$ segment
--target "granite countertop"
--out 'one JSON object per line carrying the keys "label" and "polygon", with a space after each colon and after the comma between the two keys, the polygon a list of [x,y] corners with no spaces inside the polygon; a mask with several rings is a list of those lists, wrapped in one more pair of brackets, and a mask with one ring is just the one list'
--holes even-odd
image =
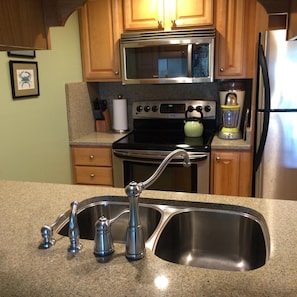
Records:
{"label": "granite countertop", "polygon": [[[82,145],[93,146],[111,146],[113,142],[114,142],[125,136],[128,132],[123,133],[109,132],[93,132],[86,135],[76,139],[71,140],[70,143],[71,146],[78,146]],[[227,140],[221,139],[216,135],[215,135],[212,142],[212,148],[215,149],[241,150],[250,150],[251,146],[249,142],[242,140],[244,139],[234,140]]]}
{"label": "granite countertop", "polygon": [[128,132],[123,133],[111,132],[93,132],[86,135],[76,139],[71,140],[70,143],[71,146],[85,145],[92,146],[111,146],[113,142],[114,142],[125,136]]}
{"label": "granite countertop", "polygon": [[[104,195],[124,195],[124,190],[110,187],[88,186],[53,184],[9,181],[0,181],[0,195],[2,203],[0,221],[1,225],[0,240],[0,295],[5,297],[14,296],[158,296],[263,296],[296,296],[297,288],[297,238],[296,234],[297,226],[296,214],[297,210],[297,201],[288,201],[195,194],[178,193],[172,192],[144,191],[140,197],[147,198],[157,198],[190,201],[195,201],[242,205],[256,210],[264,216],[270,232],[271,248],[269,261],[262,267],[248,272],[231,272],[184,266],[167,262],[159,258],[148,250],[145,259],[129,263],[124,257],[124,244],[115,244],[115,253],[112,260],[107,263],[98,263],[93,255],[93,241],[82,240],[83,248],[80,254],[70,259],[66,252],[70,242],[67,237],[55,237],[57,241],[54,247],[47,250],[41,250],[37,248],[41,239],[40,228],[45,224],[52,224],[59,214],[69,209],[70,202],[74,200],[82,201],[87,198]],[[167,280],[167,285],[158,285],[158,280]]]}
{"label": "granite countertop", "polygon": [[212,149],[216,149],[235,150],[250,150],[251,148],[251,146],[249,142],[245,141],[242,139],[231,140],[221,139],[216,135],[214,137],[211,145]]}

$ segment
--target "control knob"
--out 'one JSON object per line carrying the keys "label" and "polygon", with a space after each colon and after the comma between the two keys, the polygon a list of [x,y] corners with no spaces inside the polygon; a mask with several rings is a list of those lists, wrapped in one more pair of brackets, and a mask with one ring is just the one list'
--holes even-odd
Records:
{"label": "control knob", "polygon": [[144,108],[140,105],[139,104],[136,108],[137,113],[138,112],[141,112],[143,109]]}
{"label": "control knob", "polygon": [[205,112],[210,112],[211,110],[211,106],[210,105],[206,105],[204,108]]}
{"label": "control knob", "polygon": [[147,104],[144,108],[145,113],[146,112],[149,112],[150,110],[150,106],[148,105]]}
{"label": "control knob", "polygon": [[159,111],[158,110],[158,106],[157,105],[153,105],[152,107],[152,111],[155,112]]}
{"label": "control knob", "polygon": [[201,112],[202,111],[202,107],[203,106],[199,105],[196,107],[196,111]]}

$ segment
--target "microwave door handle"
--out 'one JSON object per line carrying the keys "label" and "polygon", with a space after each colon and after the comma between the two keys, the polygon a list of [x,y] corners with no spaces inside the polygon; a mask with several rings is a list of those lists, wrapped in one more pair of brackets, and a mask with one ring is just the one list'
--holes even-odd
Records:
{"label": "microwave door handle", "polygon": [[188,44],[188,49],[187,47],[188,52],[187,58],[188,66],[187,64],[188,70],[188,77],[192,77],[192,54],[193,46],[192,44]]}

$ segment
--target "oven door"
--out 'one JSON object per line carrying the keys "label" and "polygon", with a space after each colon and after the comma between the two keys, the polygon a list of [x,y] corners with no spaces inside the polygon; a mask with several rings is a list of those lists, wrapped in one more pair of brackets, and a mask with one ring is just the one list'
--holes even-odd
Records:
{"label": "oven door", "polygon": [[[197,152],[190,152],[191,167],[184,167],[182,157],[179,159],[173,159],[166,168],[156,182],[148,188],[152,190],[160,190],[199,193],[209,193],[210,181],[210,160],[208,152],[199,153]],[[149,178],[155,171],[162,161],[170,152],[168,151],[137,150],[113,149],[113,171],[114,187],[124,187],[129,184],[130,181],[142,182]]]}

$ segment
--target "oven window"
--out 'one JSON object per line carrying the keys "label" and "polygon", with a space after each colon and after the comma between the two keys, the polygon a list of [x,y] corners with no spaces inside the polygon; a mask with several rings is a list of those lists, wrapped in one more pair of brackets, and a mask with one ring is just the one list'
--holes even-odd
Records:
{"label": "oven window", "polygon": [[[197,193],[197,164],[192,164],[191,167],[184,167],[181,165],[169,164],[157,180],[148,188],[152,190],[171,191],[176,191]],[[150,177],[155,171],[160,164],[143,163],[139,163],[128,161],[124,161],[124,181],[125,185],[132,181],[140,182],[144,181]]]}

